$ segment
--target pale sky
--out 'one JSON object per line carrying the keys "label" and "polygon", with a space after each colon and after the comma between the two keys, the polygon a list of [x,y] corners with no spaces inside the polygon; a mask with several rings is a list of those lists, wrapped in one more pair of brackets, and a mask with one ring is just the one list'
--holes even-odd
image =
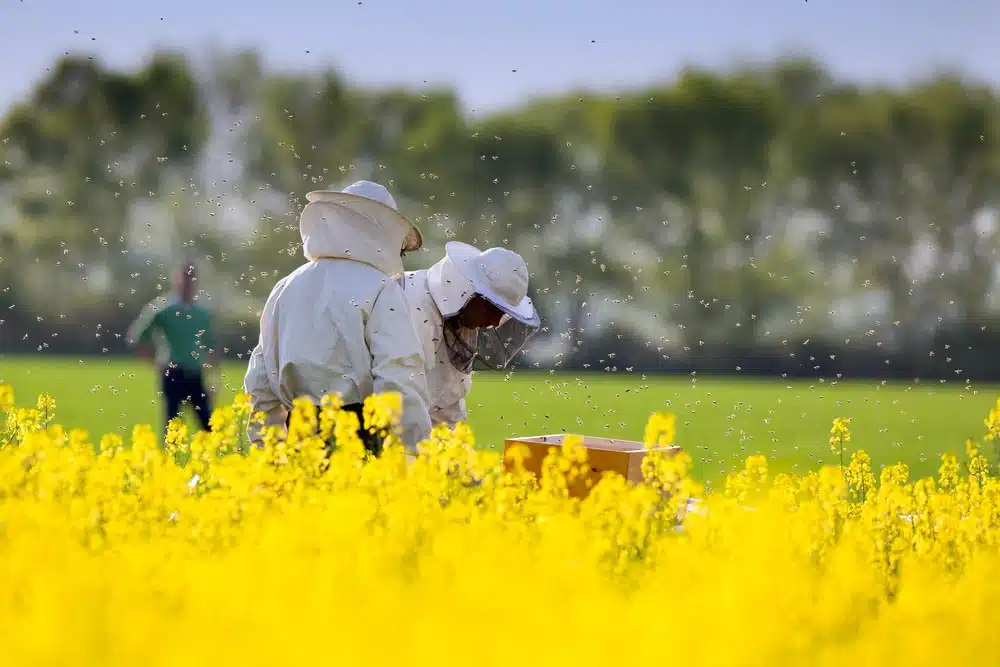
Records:
{"label": "pale sky", "polygon": [[793,50],[807,50],[824,60],[836,73],[857,79],[898,81],[926,74],[934,65],[944,65],[1000,85],[1000,2],[989,0],[773,0],[507,0],[475,2],[448,0],[281,0],[274,2],[219,0],[0,0],[0,112],[26,93],[58,56],[68,51],[91,51],[116,67],[135,68],[156,45],[196,50],[212,41],[225,46],[256,46],[269,68],[302,69],[336,66],[358,83],[454,84],[466,108],[484,112],[513,104],[537,93],[555,94],[580,85],[597,89],[620,88],[670,78],[684,63],[723,64],[745,56],[762,59]]}

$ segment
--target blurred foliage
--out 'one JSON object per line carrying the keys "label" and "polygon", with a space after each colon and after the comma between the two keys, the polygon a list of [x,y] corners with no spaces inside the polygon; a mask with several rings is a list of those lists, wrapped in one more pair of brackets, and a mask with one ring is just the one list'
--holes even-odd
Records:
{"label": "blurred foliage", "polygon": [[940,74],[904,88],[864,87],[836,79],[818,62],[794,58],[728,71],[688,69],[667,83],[628,93],[583,93],[531,101],[515,112],[471,118],[452,90],[362,89],[334,71],[304,74],[268,72],[254,51],[194,56],[156,52],[138,72],[120,73],[85,55],[65,56],[0,123],[0,340],[5,350],[111,354],[125,349],[121,334],[141,306],[167,287],[172,263],[191,253],[201,258],[204,296],[222,319],[228,356],[241,359],[257,338],[257,313],[276,279],[302,262],[296,217],[308,190],[369,178],[386,184],[424,232],[427,251],[410,261],[413,269],[431,265],[449,238],[521,251],[533,270],[532,292],[548,326],[525,362],[547,367],[685,369],[802,374],[900,374],[957,378],[1000,377],[1000,362],[989,361],[998,316],[996,254],[1000,161],[998,92],[955,75]]}

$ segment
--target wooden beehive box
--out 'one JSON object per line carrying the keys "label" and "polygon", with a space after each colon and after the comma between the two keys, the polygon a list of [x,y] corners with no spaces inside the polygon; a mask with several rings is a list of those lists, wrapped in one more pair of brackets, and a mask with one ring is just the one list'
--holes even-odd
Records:
{"label": "wooden beehive box", "polygon": [[[616,472],[631,482],[640,484],[643,480],[642,462],[649,451],[665,451],[671,454],[678,452],[682,448],[674,446],[649,449],[641,442],[619,439],[613,439],[589,436],[580,436],[583,440],[583,446],[587,451],[587,465],[589,469],[587,474],[568,483],[570,496],[585,497],[606,472]],[[509,455],[511,449],[521,445],[527,449],[523,462],[524,469],[534,474],[537,480],[541,478],[542,463],[549,451],[560,447],[567,436],[562,434],[512,438],[504,440],[504,465],[507,470],[514,471],[514,458]]]}

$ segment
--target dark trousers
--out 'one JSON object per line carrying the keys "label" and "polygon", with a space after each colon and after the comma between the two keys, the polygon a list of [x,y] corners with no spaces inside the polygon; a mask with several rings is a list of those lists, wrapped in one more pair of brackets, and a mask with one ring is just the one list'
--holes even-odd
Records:
{"label": "dark trousers", "polygon": [[[342,410],[354,412],[357,415],[360,425],[357,433],[363,444],[367,452],[374,456],[378,456],[381,452],[383,443],[380,435],[370,433],[364,426],[363,405],[362,403],[343,405]],[[326,443],[327,455],[331,454],[335,446],[335,439],[332,433]],[[286,428],[290,426],[290,420],[291,414],[286,419]]]}
{"label": "dark trousers", "polygon": [[179,416],[181,407],[186,400],[190,402],[203,429],[210,430],[209,421],[211,413],[210,398],[201,370],[185,369],[175,365],[164,369],[161,379],[165,399],[166,417],[165,428],[171,419]]}

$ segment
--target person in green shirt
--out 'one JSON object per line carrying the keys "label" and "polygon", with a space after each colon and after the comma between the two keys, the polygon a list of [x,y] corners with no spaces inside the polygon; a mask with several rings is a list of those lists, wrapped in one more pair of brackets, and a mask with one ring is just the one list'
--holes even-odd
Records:
{"label": "person in green shirt", "polygon": [[165,401],[166,415],[165,428],[173,418],[177,417],[184,402],[190,401],[203,429],[209,430],[209,420],[212,408],[210,391],[205,382],[205,369],[216,365],[218,359],[216,334],[212,317],[209,311],[195,300],[197,288],[197,268],[192,262],[185,262],[174,274],[174,291],[168,295],[158,297],[147,305],[129,329],[128,342],[143,357],[151,360],[157,368]]}

